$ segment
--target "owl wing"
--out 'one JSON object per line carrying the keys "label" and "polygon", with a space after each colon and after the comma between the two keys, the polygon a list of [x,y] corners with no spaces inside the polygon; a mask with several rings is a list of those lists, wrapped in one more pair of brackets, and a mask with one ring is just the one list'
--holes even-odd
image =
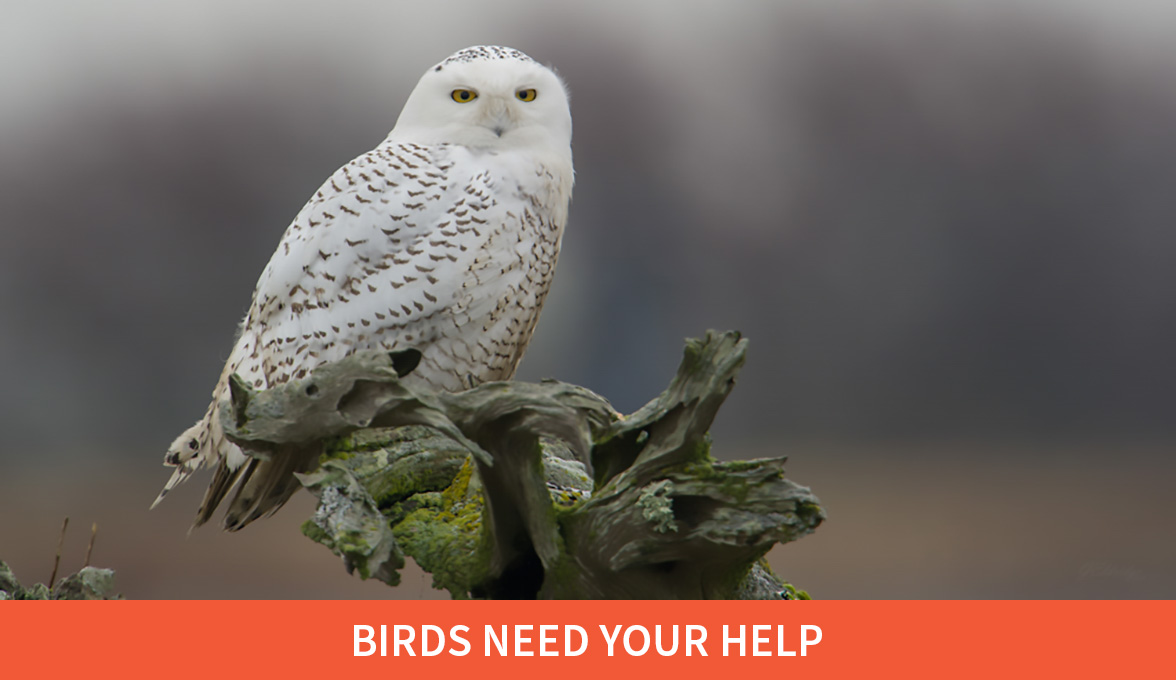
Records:
{"label": "owl wing", "polygon": [[298,214],[261,276],[234,355],[238,361],[232,372],[239,372],[257,387],[271,387],[302,377],[322,363],[340,359],[360,347],[385,347],[390,349],[427,344],[439,314],[450,309],[463,283],[462,270],[474,256],[455,223],[468,198],[449,176],[452,166],[435,157],[442,154],[423,147],[394,146],[378,148],[338,170]]}
{"label": "owl wing", "polygon": [[[291,473],[310,469],[319,453],[291,451],[263,460],[250,458],[224,436],[216,404],[228,397],[228,378],[235,372],[256,388],[268,388],[301,378],[322,363],[337,360],[360,348],[381,347],[391,350],[430,346],[439,332],[470,322],[472,307],[488,304],[469,292],[478,275],[480,252],[502,208],[491,197],[490,175],[456,174],[446,148],[386,144],[353,160],[331,176],[294,219],[258,281],[250,309],[204,418],[174,441],[164,461],[178,467],[155,503],[202,465],[217,467],[194,524],[204,524],[234,485],[238,489],[226,515],[225,528],[235,529],[278,509],[299,486]],[[437,387],[461,389],[460,377],[434,370]],[[427,356],[425,360],[443,368],[444,357]]]}

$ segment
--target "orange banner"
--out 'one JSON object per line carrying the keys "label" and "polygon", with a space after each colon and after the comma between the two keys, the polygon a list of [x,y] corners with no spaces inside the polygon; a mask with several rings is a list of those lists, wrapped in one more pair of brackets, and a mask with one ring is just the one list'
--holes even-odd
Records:
{"label": "orange banner", "polygon": [[417,672],[443,678],[459,673],[481,678],[557,677],[561,678],[646,677],[662,672],[694,677],[733,671],[814,678],[911,677],[1157,677],[1175,672],[1166,648],[1176,630],[1176,602],[1034,601],[538,602],[338,601],[32,601],[0,603],[0,639],[5,677],[83,677],[99,673],[131,678],[280,677],[362,677],[360,673],[400,677]]}

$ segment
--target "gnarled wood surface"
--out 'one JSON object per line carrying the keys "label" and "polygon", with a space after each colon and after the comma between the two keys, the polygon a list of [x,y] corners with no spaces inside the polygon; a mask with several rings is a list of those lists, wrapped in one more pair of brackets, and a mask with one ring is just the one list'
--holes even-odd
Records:
{"label": "gnarled wood surface", "polygon": [[360,353],[275,389],[256,392],[234,381],[231,402],[223,404],[231,438],[254,456],[280,455],[285,445],[321,447],[321,467],[298,478],[320,501],[314,517],[304,524],[304,533],[341,555],[348,570],[395,585],[406,554],[411,556],[455,597],[522,598],[782,598],[808,597],[772,573],[762,556],[775,544],[794,540],[815,530],[826,516],[813,492],[784,478],[784,458],[717,463],[711,456],[707,432],[745,360],[747,342],[737,332],[711,333],[688,342],[679,370],[664,393],[628,417],[617,414],[603,398],[586,389],[556,381],[487,383],[461,393],[436,392],[399,381],[414,357],[405,354]]}

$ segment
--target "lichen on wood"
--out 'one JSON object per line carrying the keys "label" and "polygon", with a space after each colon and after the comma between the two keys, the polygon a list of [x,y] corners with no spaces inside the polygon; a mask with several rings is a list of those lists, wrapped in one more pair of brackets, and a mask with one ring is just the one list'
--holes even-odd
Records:
{"label": "lichen on wood", "polygon": [[711,333],[688,341],[683,362],[667,390],[633,414],[621,417],[602,396],[559,381],[487,383],[460,393],[439,392],[400,381],[415,358],[401,353],[362,352],[273,390],[255,391],[237,380],[223,421],[236,424],[226,433],[254,456],[280,455],[283,445],[321,446],[320,467],[298,478],[319,500],[319,508],[302,530],[341,556],[348,570],[395,585],[407,554],[456,598],[804,598],[808,596],[773,574],[763,557],[773,545],[797,539],[816,529],[826,516],[813,492],[784,478],[784,458],[717,463],[711,456],[707,432],[745,360],[747,342],[737,332]]}
{"label": "lichen on wood", "polygon": [[0,560],[0,600],[90,600],[123,599],[114,590],[114,570],[87,566],[57,582],[52,588],[40,582],[26,587],[21,585],[7,564]]}

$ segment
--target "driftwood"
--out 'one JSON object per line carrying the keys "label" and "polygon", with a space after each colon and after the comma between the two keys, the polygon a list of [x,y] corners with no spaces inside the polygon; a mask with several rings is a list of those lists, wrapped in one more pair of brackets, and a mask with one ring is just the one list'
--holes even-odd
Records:
{"label": "driftwood", "polygon": [[437,392],[400,381],[419,361],[419,353],[361,353],[319,369],[309,377],[272,390],[255,392],[239,380],[232,383],[232,401],[222,404],[229,437],[255,456],[266,457],[289,445],[322,447],[321,466],[298,479],[320,500],[315,515],[302,526],[305,534],[342,557],[348,570],[396,586],[407,554],[434,575],[434,586],[447,589],[455,598],[785,598],[808,597],[772,573],[763,557],[772,546],[810,534],[826,517],[813,492],[784,478],[784,458],[717,463],[711,456],[707,431],[745,359],[746,341],[737,333],[711,333],[688,342],[682,364],[666,392],[630,416],[617,415],[605,399],[583,388],[555,381],[487,383],[461,393]]}

